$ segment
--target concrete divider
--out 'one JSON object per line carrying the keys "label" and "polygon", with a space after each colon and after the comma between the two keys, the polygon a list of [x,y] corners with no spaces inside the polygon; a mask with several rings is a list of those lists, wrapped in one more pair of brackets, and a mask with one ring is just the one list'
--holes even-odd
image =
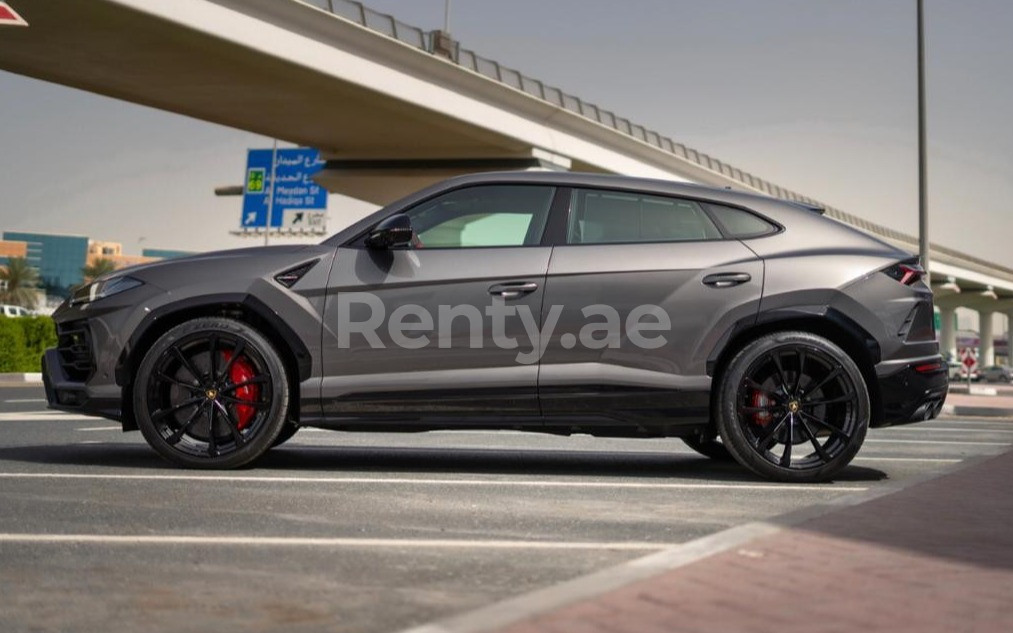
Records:
{"label": "concrete divider", "polygon": [[0,373],[0,385],[8,384],[9,385],[42,385],[42,374],[37,372],[33,373]]}

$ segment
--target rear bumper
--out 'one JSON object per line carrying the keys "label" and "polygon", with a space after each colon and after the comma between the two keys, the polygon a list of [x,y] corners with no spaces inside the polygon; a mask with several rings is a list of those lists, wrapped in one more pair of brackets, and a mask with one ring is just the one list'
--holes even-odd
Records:
{"label": "rear bumper", "polygon": [[882,415],[872,426],[879,427],[905,424],[933,419],[939,415],[945,401],[949,383],[947,366],[941,357],[927,359],[919,359],[905,363],[899,367],[889,367],[894,371],[878,377],[879,389],[882,407]]}
{"label": "rear bumper", "polygon": [[42,360],[42,374],[46,397],[49,408],[81,414],[98,416],[122,422],[121,398],[112,398],[98,394],[84,382],[72,380],[65,371],[60,362],[58,350],[54,348],[46,351]]}

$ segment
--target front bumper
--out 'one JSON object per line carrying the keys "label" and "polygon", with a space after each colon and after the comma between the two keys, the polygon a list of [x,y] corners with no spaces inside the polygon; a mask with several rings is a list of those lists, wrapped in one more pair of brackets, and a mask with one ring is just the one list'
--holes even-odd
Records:
{"label": "front bumper", "polygon": [[60,361],[58,349],[52,348],[46,351],[42,360],[42,374],[48,408],[88,415],[98,416],[122,422],[122,398],[103,395],[83,382],[77,381],[69,377]]}
{"label": "front bumper", "polygon": [[882,407],[882,415],[872,426],[879,427],[913,423],[937,418],[942,408],[947,394],[949,382],[947,365],[941,357],[929,359],[920,359],[908,362],[896,371],[877,377]]}
{"label": "front bumper", "polygon": [[62,304],[52,315],[57,329],[57,347],[45,351],[42,370],[47,400],[50,408],[82,414],[99,416],[124,422],[123,385],[117,381],[116,371],[125,347],[126,337],[136,329],[138,323],[147,312],[145,307],[150,299],[165,293],[152,286],[142,286],[94,302],[77,305]]}

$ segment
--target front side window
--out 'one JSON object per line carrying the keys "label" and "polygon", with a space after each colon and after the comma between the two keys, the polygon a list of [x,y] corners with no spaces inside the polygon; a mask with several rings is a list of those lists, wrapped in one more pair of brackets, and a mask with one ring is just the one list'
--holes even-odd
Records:
{"label": "front side window", "polygon": [[462,248],[508,246],[530,246],[539,244],[546,224],[555,189],[550,186],[504,185],[488,185],[455,190],[419,205],[406,212],[417,235],[419,246],[426,248]]}
{"label": "front side window", "polygon": [[616,191],[575,189],[572,196],[568,226],[568,244],[593,244],[716,240],[721,239],[721,234],[699,203],[691,200]]}

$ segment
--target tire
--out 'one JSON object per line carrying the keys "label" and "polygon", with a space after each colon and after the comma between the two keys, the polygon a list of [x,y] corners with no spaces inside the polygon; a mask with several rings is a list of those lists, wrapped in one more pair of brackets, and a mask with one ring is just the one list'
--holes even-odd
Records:
{"label": "tire", "polygon": [[719,437],[715,436],[690,436],[681,438],[683,442],[695,451],[700,454],[716,461],[726,462],[735,460],[731,454],[721,441]]}
{"label": "tire", "polygon": [[292,438],[299,431],[300,427],[293,423],[285,423],[283,426],[279,434],[272,444],[271,449],[280,446]]}
{"label": "tire", "polygon": [[825,338],[805,332],[781,332],[763,336],[749,343],[733,357],[723,374],[718,388],[717,425],[723,444],[738,462],[760,476],[774,481],[808,483],[827,481],[849,464],[864,442],[871,415],[868,387],[858,366],[840,347]]}
{"label": "tire", "polygon": [[241,467],[257,459],[275,443],[285,427],[289,403],[288,377],[279,354],[263,335],[245,323],[225,318],[197,318],[174,327],[156,341],[144,356],[136,375],[133,397],[137,424],[150,446],[169,462],[190,468],[225,469]]}

